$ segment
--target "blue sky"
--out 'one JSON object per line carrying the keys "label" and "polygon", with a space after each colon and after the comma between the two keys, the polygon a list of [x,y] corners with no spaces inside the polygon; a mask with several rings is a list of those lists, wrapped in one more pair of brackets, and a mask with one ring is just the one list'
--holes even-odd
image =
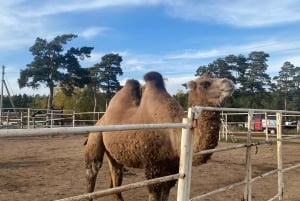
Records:
{"label": "blue sky", "polygon": [[272,76],[277,75],[283,63],[288,60],[296,66],[300,66],[300,3],[296,0],[275,1],[267,0],[200,0],[92,0],[88,1],[82,0],[15,0],[1,2],[0,9],[0,66],[5,65],[5,79],[11,94],[48,94],[48,90],[43,87],[37,90],[27,88],[19,89],[17,81],[20,75],[20,69],[24,69],[33,58],[29,50],[37,37],[51,40],[58,35],[72,33],[79,36],[69,44],[74,47],[89,46],[95,47],[90,58],[82,63],[83,67],[88,67],[100,61],[102,56],[108,53],[119,53],[123,58],[122,67],[124,74],[120,79],[121,83],[130,78],[141,80],[143,75],[147,72],[153,70],[160,71],[167,80],[167,88],[172,94],[185,89],[180,85],[193,78],[197,68],[201,65],[206,65],[217,58],[224,57],[230,54],[242,54],[246,56],[252,51],[264,51],[270,54],[268,61],[268,73]]}

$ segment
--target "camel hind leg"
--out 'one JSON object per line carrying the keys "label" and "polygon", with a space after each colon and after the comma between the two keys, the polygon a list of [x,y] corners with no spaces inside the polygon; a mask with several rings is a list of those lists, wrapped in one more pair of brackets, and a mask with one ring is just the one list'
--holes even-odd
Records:
{"label": "camel hind leg", "polygon": [[[123,170],[124,166],[118,163],[111,157],[109,153],[105,154],[107,155],[109,167],[111,177],[111,181],[110,188],[121,186],[123,179]],[[124,201],[124,200],[121,193],[116,193],[115,195],[114,193],[115,200],[120,201]]]}
{"label": "camel hind leg", "polygon": [[85,157],[86,177],[86,182],[87,180],[86,188],[86,192],[89,193],[93,192],[95,188],[95,185],[98,172],[102,165],[103,161],[103,157],[105,152],[105,148],[103,142],[102,133],[100,132],[96,132],[98,133],[90,133],[88,139],[86,143],[85,152]]}

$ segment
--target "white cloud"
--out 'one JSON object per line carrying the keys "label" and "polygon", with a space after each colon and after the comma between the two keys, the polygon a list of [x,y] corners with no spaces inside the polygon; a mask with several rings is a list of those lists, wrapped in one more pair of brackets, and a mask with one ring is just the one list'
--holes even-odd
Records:
{"label": "white cloud", "polygon": [[268,26],[276,24],[286,23],[300,21],[300,3],[296,0],[279,1],[269,0],[242,0],[244,1],[236,0],[229,1],[225,0],[220,0],[210,1],[206,0],[202,1],[193,0],[189,1],[183,0],[177,1],[169,1],[168,8],[168,13],[175,17],[182,18],[187,20],[208,21],[213,21],[232,25],[240,27],[257,27]]}
{"label": "white cloud", "polygon": [[110,28],[104,27],[90,27],[84,30],[80,33],[79,32],[79,36],[84,37],[82,38],[88,39],[88,40],[93,38],[99,35],[101,35],[110,30],[108,29]]}
{"label": "white cloud", "polygon": [[[108,0],[95,0],[87,2],[82,0],[53,0],[37,1],[33,2],[28,0],[18,0],[16,1],[5,1],[1,3],[0,8],[1,15],[0,18],[0,41],[1,39],[0,48],[5,48],[14,49],[30,45],[34,39],[38,36],[46,38],[55,36],[55,35],[71,31],[64,27],[57,28],[61,25],[57,22],[54,23],[52,18],[49,18],[49,15],[54,15],[82,11],[86,11],[98,9],[103,9],[110,7],[151,6],[162,6],[171,15],[178,18],[183,18],[189,20],[212,21],[229,24],[236,26],[249,27],[261,26],[299,21],[300,21],[300,5],[297,0],[277,1],[276,2],[269,0],[261,1],[256,0],[232,1],[218,0],[214,1],[178,0]],[[95,26],[88,28],[81,33],[82,37],[88,39],[108,31],[108,28]],[[198,57],[201,57],[202,52],[198,52]],[[212,55],[214,50],[210,50]]]}
{"label": "white cloud", "polygon": [[81,11],[85,11],[105,8],[109,7],[124,6],[128,7],[129,6],[133,6],[150,5],[150,6],[159,4],[161,0],[91,0],[87,2],[84,0],[46,0],[42,1],[39,1],[35,6],[36,10],[32,10],[32,4],[30,4],[30,7],[25,5],[23,5],[22,10],[22,15],[28,17],[38,17],[42,16],[53,15],[70,12]]}
{"label": "white cloud", "polygon": [[294,51],[298,52],[300,49],[300,40],[298,39],[281,40],[273,39],[268,39],[270,40],[265,40],[246,43],[239,45],[224,45],[216,47],[212,50],[204,50],[206,49],[201,50],[197,49],[191,50],[186,50],[181,53],[173,54],[166,56],[171,59],[197,59],[214,58],[219,57],[226,56],[230,54],[247,54],[253,51],[264,51],[269,54],[276,53],[284,53]]}
{"label": "white cloud", "polygon": [[[56,31],[53,31],[53,26],[50,19],[42,18],[44,17],[36,18],[24,17],[20,6],[24,3],[27,3],[23,0],[18,1],[14,1],[14,3],[8,3],[2,4],[1,2],[0,9],[1,14],[0,19],[0,27],[1,25],[0,34],[0,52],[3,48],[3,51],[19,49],[27,47],[32,44],[37,36],[49,38],[48,37],[54,36]],[[37,10],[33,7],[31,9],[33,12]]]}
{"label": "white cloud", "polygon": [[220,52],[214,49],[215,50],[186,50],[182,53],[172,55],[168,56],[168,58],[173,59],[195,59],[208,58],[215,57],[220,55]]}
{"label": "white cloud", "polygon": [[299,53],[297,54],[290,55],[286,57],[280,57],[273,59],[269,62],[268,63],[269,66],[268,73],[272,76],[278,75],[279,71],[280,71],[282,66],[283,66],[284,62],[288,61],[290,62],[297,67],[300,67],[300,57]]}
{"label": "white cloud", "polygon": [[240,27],[255,27],[270,26],[270,25],[300,21],[300,3],[296,0],[277,1],[271,0],[267,0],[263,1],[259,0],[234,0],[230,1],[224,0],[219,0],[211,1],[205,0],[201,1],[195,0],[131,0],[92,0],[87,3],[83,0],[48,0],[31,3],[24,0],[20,0],[14,3],[6,3],[0,7],[6,7],[15,8],[14,14],[16,14],[26,18],[39,17],[81,11],[87,11],[112,7],[152,6],[163,6],[168,14],[175,17],[188,20],[207,21],[214,21]]}
{"label": "white cloud", "polygon": [[166,86],[167,91],[171,94],[175,94],[180,90],[182,90],[184,92],[188,91],[181,85],[187,83],[190,81],[195,79],[195,76],[191,75],[192,76],[181,76],[167,77]]}

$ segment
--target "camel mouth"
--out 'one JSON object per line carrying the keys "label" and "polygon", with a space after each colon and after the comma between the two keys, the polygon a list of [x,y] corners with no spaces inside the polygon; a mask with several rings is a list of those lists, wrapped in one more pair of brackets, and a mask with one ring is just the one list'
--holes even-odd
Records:
{"label": "camel mouth", "polygon": [[232,96],[233,93],[235,89],[234,86],[228,89],[225,89],[221,91],[222,93],[227,95],[228,96]]}
{"label": "camel mouth", "polygon": [[225,88],[227,89],[223,89],[220,91],[219,104],[217,105],[222,106],[225,101],[232,96],[233,93],[235,89],[234,85],[230,85],[232,86]]}
{"label": "camel mouth", "polygon": [[224,86],[224,88],[219,91],[223,94],[221,95],[224,96],[228,97],[232,96],[233,92],[235,91],[235,87],[234,83],[230,80],[226,80],[227,82],[226,86]]}

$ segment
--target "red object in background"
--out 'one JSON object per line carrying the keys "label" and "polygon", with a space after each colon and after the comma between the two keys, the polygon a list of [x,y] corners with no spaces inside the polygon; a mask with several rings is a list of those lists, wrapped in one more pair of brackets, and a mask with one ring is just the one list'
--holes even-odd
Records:
{"label": "red object in background", "polygon": [[261,131],[262,129],[262,120],[260,118],[256,118],[255,120],[254,118],[254,130]]}

